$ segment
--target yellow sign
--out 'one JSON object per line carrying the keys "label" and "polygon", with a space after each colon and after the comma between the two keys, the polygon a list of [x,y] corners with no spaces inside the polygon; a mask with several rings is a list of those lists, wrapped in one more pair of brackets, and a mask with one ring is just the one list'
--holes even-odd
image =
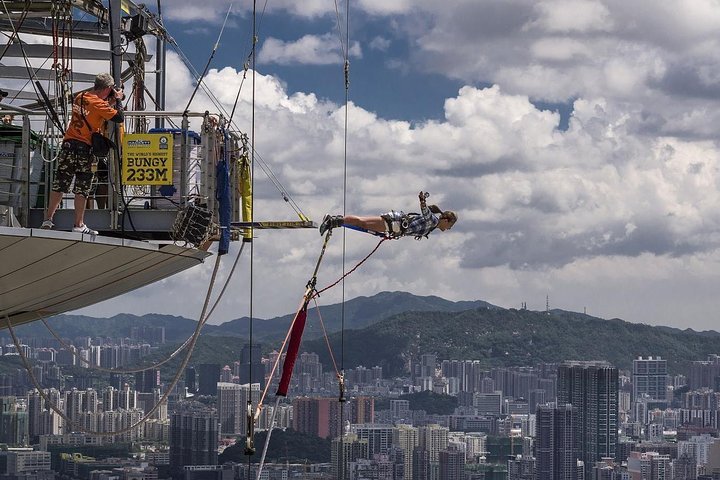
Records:
{"label": "yellow sign", "polygon": [[128,185],[171,185],[173,181],[172,169],[173,165],[173,136],[169,133],[150,133],[146,134],[125,134],[123,139],[122,160],[122,183]]}

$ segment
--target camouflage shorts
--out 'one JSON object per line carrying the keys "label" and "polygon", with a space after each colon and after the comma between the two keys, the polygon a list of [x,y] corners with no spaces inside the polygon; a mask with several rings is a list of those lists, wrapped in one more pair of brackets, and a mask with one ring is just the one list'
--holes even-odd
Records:
{"label": "camouflage shorts", "polygon": [[88,150],[87,152],[75,151],[63,148],[58,158],[58,164],[52,186],[53,191],[68,193],[74,177],[75,179],[73,193],[85,196],[86,197],[90,196],[94,175],[92,171],[92,164],[95,160]]}

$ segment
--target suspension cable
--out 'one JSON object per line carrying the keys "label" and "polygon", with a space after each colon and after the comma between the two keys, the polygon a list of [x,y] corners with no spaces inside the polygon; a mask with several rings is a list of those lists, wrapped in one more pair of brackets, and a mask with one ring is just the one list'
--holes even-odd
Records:
{"label": "suspension cable", "polygon": [[[247,416],[246,420],[248,427],[255,425],[255,418],[249,416],[253,413],[252,396],[252,369],[254,317],[254,233],[254,201],[255,187],[254,183],[255,175],[255,132],[256,110],[256,58],[257,34],[257,0],[253,0],[252,33],[251,55],[252,67],[251,123],[251,131],[250,140],[252,148],[251,154],[250,195],[250,253],[249,281],[250,285],[249,298],[249,330],[250,368],[249,381],[250,392],[246,409]],[[251,456],[255,453],[253,433],[254,427],[248,434],[244,452],[247,457],[247,478],[250,478],[251,468]]]}
{"label": "suspension cable", "polygon": [[[348,129],[349,84],[349,22],[350,10],[349,8],[350,0],[346,0],[346,44],[347,48],[343,49],[344,57],[343,71],[344,71],[345,98],[344,121],[343,188],[343,216],[346,216],[347,196],[347,171]],[[342,280],[341,326],[341,345],[340,372],[338,376],[339,382],[340,421],[341,429],[340,435],[341,439],[341,444],[344,442],[344,430],[343,426],[345,399],[344,392],[345,322],[345,301],[346,253],[346,229],[343,229],[342,252],[342,269],[343,273]],[[340,450],[340,478],[345,478],[345,468],[346,460],[344,457],[344,447],[342,444]]]}
{"label": "suspension cable", "polygon": [[[125,434],[133,430],[150,418],[168,398],[170,394],[175,388],[192,355],[197,339],[200,335],[195,336],[169,387],[163,394],[158,402],[139,420],[129,426],[116,431],[108,432],[90,431],[79,425],[74,421],[52,401],[39,383],[33,372],[28,360],[21,346],[10,321],[9,316],[5,315],[6,323],[11,335],[16,348],[35,388],[50,408],[54,411],[76,431],[94,436],[107,437]],[[204,324],[204,319],[207,309],[220,262],[220,255],[218,255],[209,285],[202,311],[195,332],[199,332]]]}
{"label": "suspension cable", "polygon": [[223,33],[230,13],[234,2],[231,2],[227,12],[223,23],[217,39],[214,45],[201,76],[197,79],[197,84],[184,110],[186,112],[188,112],[191,104],[198,89],[199,88],[203,78],[204,78],[213,59],[218,48],[221,37]]}

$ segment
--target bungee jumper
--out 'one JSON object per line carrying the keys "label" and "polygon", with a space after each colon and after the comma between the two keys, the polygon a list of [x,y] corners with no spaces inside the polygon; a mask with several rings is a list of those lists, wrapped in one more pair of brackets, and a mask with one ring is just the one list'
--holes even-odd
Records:
{"label": "bungee jumper", "polygon": [[349,215],[326,215],[319,229],[322,236],[328,231],[342,226],[384,237],[397,238],[404,236],[413,236],[417,239],[427,238],[429,234],[437,228],[442,231],[449,230],[457,222],[457,214],[450,210],[443,211],[436,205],[427,205],[426,200],[430,193],[421,191],[418,196],[422,213],[405,213],[401,211],[391,211],[381,215],[364,217]]}

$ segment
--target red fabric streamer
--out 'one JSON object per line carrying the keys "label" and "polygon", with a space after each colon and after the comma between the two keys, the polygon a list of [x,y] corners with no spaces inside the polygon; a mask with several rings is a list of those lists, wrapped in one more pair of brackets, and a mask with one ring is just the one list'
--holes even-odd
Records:
{"label": "red fabric streamer", "polygon": [[305,303],[300,311],[299,311],[292,328],[289,343],[284,361],[282,374],[276,396],[286,396],[294,367],[296,361],[306,322],[307,312],[307,303]]}

